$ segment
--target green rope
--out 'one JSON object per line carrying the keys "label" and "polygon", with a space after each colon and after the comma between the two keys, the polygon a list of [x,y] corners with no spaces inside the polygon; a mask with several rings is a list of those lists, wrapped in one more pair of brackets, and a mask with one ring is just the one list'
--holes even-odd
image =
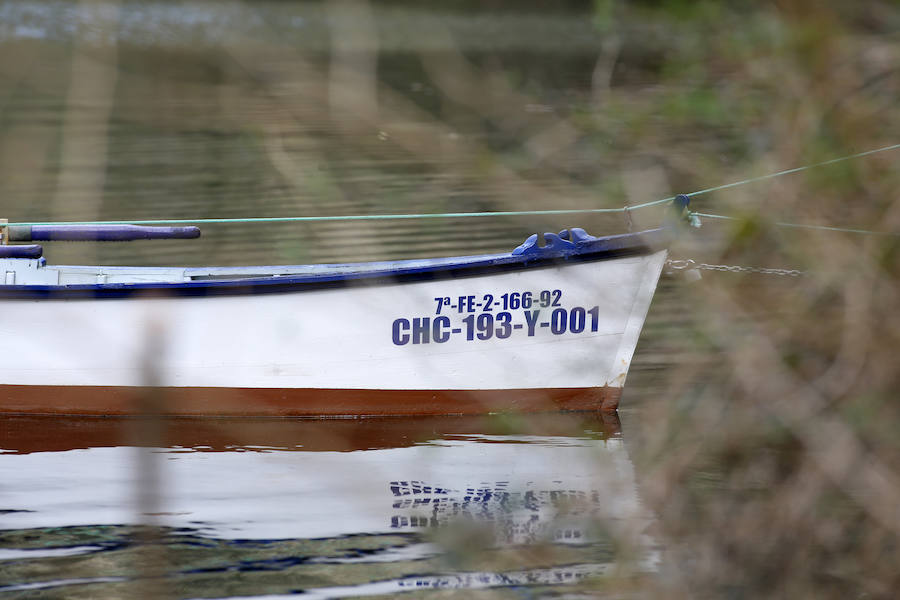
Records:
{"label": "green rope", "polygon": [[[803,171],[810,169],[829,165],[886,151],[900,149],[900,144],[894,144],[880,148],[866,151],[813,164],[781,171],[709,188],[697,191],[687,195],[691,197],[711,192],[730,188]],[[781,222],[775,222],[776,226],[788,228],[804,229],[873,235],[890,236],[900,236],[898,232],[885,232],[851,228]],[[701,217],[713,219],[734,220],[741,220],[741,218],[729,216],[689,211],[687,216]]]}
{"label": "green rope", "polygon": [[[900,236],[900,232],[889,232],[828,226],[782,222],[775,222],[774,224],[779,227],[803,229],[818,230],[833,232],[853,233],[860,234],[888,236]],[[691,212],[688,214],[705,218],[725,220],[744,220],[739,217],[696,212]]]}
{"label": "green rope", "polygon": [[[541,216],[609,213],[625,213],[671,202],[675,196],[665,198],[640,204],[616,208],[539,210],[482,212],[428,213],[333,216],[265,217],[225,218],[129,220],[50,222],[21,222],[9,223],[5,226],[93,225],[164,225],[187,224],[235,224],[342,221],[423,219],[485,217],[514,216]],[[813,164],[785,170],[700,190],[685,195],[691,197],[799,172],[840,162],[900,148],[900,144],[894,144],[889,146],[857,153]],[[889,235],[898,235],[891,233],[819,226],[778,223],[782,226]],[[733,219],[733,217],[695,213],[690,214],[712,218]]]}
{"label": "green rope", "polygon": [[866,151],[813,164],[794,168],[742,180],[697,191],[686,195],[691,197],[707,193],[765,180],[790,174],[801,172],[806,170],[829,165],[882,152],[893,150],[900,149],[900,144],[893,144],[893,145]]}
{"label": "green rope", "polygon": [[619,213],[671,202],[675,197],[670,197],[638,205],[618,208],[571,209],[513,211],[479,212],[434,213],[359,215],[317,216],[225,218],[174,219],[154,220],[120,220],[98,221],[46,222],[32,222],[10,223],[7,226],[88,225],[163,225],[186,224],[226,224],[249,223],[308,222],[379,220],[421,219],[480,217],[585,214],[602,213]]}

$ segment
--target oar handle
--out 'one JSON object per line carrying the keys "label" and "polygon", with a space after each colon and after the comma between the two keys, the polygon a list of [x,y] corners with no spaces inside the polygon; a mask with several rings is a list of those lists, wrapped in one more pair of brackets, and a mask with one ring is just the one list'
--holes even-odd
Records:
{"label": "oar handle", "polygon": [[4,245],[0,244],[0,258],[17,258],[36,259],[41,257],[43,251],[41,245]]}
{"label": "oar handle", "polygon": [[200,229],[194,226],[178,227],[156,226],[121,225],[36,225],[32,226],[9,226],[9,241],[14,242],[49,241],[125,241],[159,239],[192,239],[200,236]]}

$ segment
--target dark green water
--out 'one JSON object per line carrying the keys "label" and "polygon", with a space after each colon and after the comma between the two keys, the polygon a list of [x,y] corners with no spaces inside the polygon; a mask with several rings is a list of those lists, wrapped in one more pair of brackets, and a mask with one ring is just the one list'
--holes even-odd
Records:
{"label": "dark green water", "polygon": [[[450,11],[276,2],[222,5],[160,2],[83,5],[48,1],[4,4],[3,117],[2,214],[14,221],[319,215],[580,208],[622,204],[623,194],[604,199],[595,193],[606,185],[590,143],[579,140],[570,123],[589,97],[594,56],[602,46],[588,12],[509,15],[509,20]],[[517,595],[522,588],[540,593],[559,585],[588,590],[614,570],[635,578],[657,570],[657,544],[646,532],[653,518],[643,507],[617,418],[545,416],[349,422],[172,422],[163,424],[168,437],[154,449],[138,448],[129,421],[6,420],[0,442],[0,597],[257,597],[302,592],[313,597],[410,594],[453,589]],[[206,227],[201,241],[91,247],[49,243],[45,254],[51,262],[170,264],[268,264],[466,254],[512,249],[532,232],[569,226],[626,228],[622,219],[562,219],[525,218]]]}
{"label": "dark green water", "polygon": [[547,589],[559,585],[590,588],[609,574],[627,569],[631,577],[657,570],[658,544],[648,533],[654,516],[642,506],[632,465],[615,417],[545,415],[537,419],[447,418],[346,421],[171,421],[163,424],[168,447],[148,448],[128,447],[129,429],[142,427],[136,422],[86,418],[62,423],[46,419],[11,418],[3,428],[0,554],[3,597],[255,597],[300,593],[316,597],[345,597],[436,590]]}
{"label": "dark green water", "polygon": [[[0,598],[190,598],[395,595],[457,597],[892,597],[898,588],[896,456],[897,247],[889,241],[786,233],[771,226],[777,219],[896,230],[896,157],[879,157],[694,199],[698,210],[744,216],[736,226],[708,221],[698,235],[672,249],[699,262],[807,269],[805,279],[706,272],[700,284],[664,276],[652,305],[622,400],[621,423],[583,416],[327,422],[171,422],[149,450],[135,422],[2,420],[0,433]],[[874,0],[853,3],[609,2],[450,3],[440,8],[403,2],[76,2],[24,0],[0,2],[0,217],[13,221],[339,215],[620,207],[898,142],[897,6]],[[207,226],[200,240],[101,245],[46,244],[49,263],[170,265],[287,264],[452,255],[511,250],[531,233],[580,226],[595,234],[624,232],[630,225],[620,216],[580,216]],[[662,216],[653,210],[635,214],[631,228],[656,227]]]}
{"label": "dark green water", "polygon": [[[588,11],[498,15],[406,8],[369,8],[363,3],[336,4],[269,2],[215,6],[204,3],[131,2],[79,7],[63,2],[12,2],[4,5],[3,117],[2,212],[13,221],[326,215],[580,208],[623,205],[625,198],[617,188],[618,166],[603,161],[592,137],[578,134],[578,112],[589,106],[594,56],[602,44]],[[47,250],[50,260],[195,264],[292,263],[444,255],[510,249],[535,230],[557,230],[573,220],[533,218],[405,221],[207,227],[202,240],[189,244],[91,248],[64,246]],[[578,219],[580,226],[626,228],[622,220]]]}

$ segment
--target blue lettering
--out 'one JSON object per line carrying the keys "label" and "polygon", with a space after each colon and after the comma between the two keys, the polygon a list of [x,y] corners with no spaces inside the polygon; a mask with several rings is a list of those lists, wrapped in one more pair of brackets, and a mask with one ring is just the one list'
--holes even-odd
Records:
{"label": "blue lettering", "polygon": [[404,345],[408,343],[410,338],[409,334],[404,332],[408,332],[410,327],[410,323],[407,319],[399,318],[394,321],[392,331],[392,340],[395,345]]}
{"label": "blue lettering", "polygon": [[412,322],[412,344],[425,344],[429,343],[430,337],[430,317],[425,317],[423,318],[414,318]]}
{"label": "blue lettering", "polygon": [[558,308],[553,311],[551,318],[551,330],[553,334],[558,335],[563,334],[566,330],[568,322],[566,309]]}
{"label": "blue lettering", "polygon": [[[588,309],[578,306],[567,309],[560,306],[562,290],[543,290],[539,292],[507,291],[501,294],[459,295],[455,297],[456,303],[451,303],[450,296],[434,297],[435,315],[394,319],[392,326],[392,340],[394,345],[399,346],[410,344],[420,345],[432,343],[444,344],[456,335],[465,332],[466,341],[510,338],[516,330],[525,329],[529,337],[535,337],[539,328],[546,328],[555,335],[580,334],[587,331],[596,332],[599,328],[599,306]],[[446,313],[446,308],[460,315],[462,327],[454,327],[456,317]],[[524,323],[516,316],[520,310],[524,317]],[[503,306],[498,311],[494,312],[494,306]]]}
{"label": "blue lettering", "polygon": [[[510,337],[513,328],[511,324],[512,316],[510,312],[499,312],[496,316],[496,322],[501,325],[497,329],[495,334],[497,338],[504,339]],[[521,329],[521,324],[517,326]]]}
{"label": "blue lettering", "polygon": [[534,336],[538,317],[540,313],[540,310],[536,310],[528,311],[527,309],[524,313],[528,330],[528,336]]}
{"label": "blue lettering", "polygon": [[582,307],[574,307],[569,314],[569,331],[573,333],[580,333],[584,330],[586,321],[586,310]]}
{"label": "blue lettering", "polygon": [[444,343],[450,339],[450,331],[451,323],[449,318],[445,316],[441,316],[434,319],[432,323],[432,338],[437,343]]}

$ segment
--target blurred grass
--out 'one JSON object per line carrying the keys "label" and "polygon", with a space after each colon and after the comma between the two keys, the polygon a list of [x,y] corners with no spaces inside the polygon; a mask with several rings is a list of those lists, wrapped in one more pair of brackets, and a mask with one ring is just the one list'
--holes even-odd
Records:
{"label": "blurred grass", "polygon": [[[98,2],[6,2],[0,44],[0,215],[16,221],[355,214],[596,207],[642,202],[900,142],[900,47],[897,43],[900,7],[888,0],[740,2],[452,2],[439,8],[404,2],[250,3],[122,2],[110,20],[78,17]],[[738,222],[711,222],[673,248],[674,255],[701,262],[804,269],[804,279],[706,272],[697,284],[666,278],[651,311],[623,401],[625,431],[645,500],[659,518],[658,538],[665,550],[658,577],[622,580],[622,596],[711,597],[892,597],[900,589],[898,451],[899,246],[897,238],[782,230],[773,224],[782,220],[900,232],[897,154],[888,153],[696,198],[694,209],[742,217]],[[241,264],[355,260],[509,250],[533,231],[580,225],[595,233],[625,230],[622,218],[597,216],[582,220],[546,218],[208,228],[199,242],[97,246],[48,245],[49,260],[154,264]],[[655,226],[659,214],[635,214],[637,227]]]}

